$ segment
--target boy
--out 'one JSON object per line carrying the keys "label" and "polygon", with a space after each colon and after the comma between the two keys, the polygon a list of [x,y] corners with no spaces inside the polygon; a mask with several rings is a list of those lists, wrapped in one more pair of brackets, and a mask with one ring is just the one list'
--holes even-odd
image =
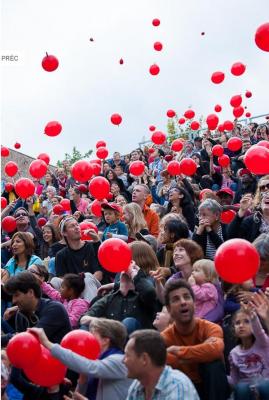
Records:
{"label": "boy", "polygon": [[103,203],[101,207],[103,212],[104,218],[106,222],[108,225],[105,229],[103,235],[102,241],[103,241],[110,238],[118,238],[123,240],[126,241],[128,240],[128,231],[126,225],[122,222],[120,220],[121,211],[121,207],[119,206],[115,203]]}

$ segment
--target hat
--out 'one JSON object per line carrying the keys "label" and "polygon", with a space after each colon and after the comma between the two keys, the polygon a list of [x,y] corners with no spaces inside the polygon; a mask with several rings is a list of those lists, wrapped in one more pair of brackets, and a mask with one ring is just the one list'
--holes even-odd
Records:
{"label": "hat", "polygon": [[248,175],[252,176],[252,175],[249,169],[245,168],[242,168],[239,172],[239,176],[242,177],[244,175]]}
{"label": "hat", "polygon": [[198,136],[194,138],[194,142],[201,141],[201,143],[203,139],[200,137]]}
{"label": "hat", "polygon": [[154,236],[147,234],[149,235],[143,235],[139,232],[135,234],[137,240],[143,241],[150,245],[156,254],[157,250],[157,240]]}
{"label": "hat", "polygon": [[222,194],[223,193],[230,195],[233,199],[234,195],[233,191],[229,188],[224,188],[220,190],[216,193],[218,196]]}
{"label": "hat", "polygon": [[101,204],[101,208],[104,209],[108,209],[113,210],[119,213],[122,213],[122,209],[118,204],[114,203],[107,203],[105,202]]}

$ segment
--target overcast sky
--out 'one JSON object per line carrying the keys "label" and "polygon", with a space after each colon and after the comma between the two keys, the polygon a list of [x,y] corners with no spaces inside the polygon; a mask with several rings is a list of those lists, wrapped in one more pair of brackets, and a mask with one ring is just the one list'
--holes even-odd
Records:
{"label": "overcast sky", "polygon": [[[1,123],[3,144],[13,148],[15,141],[22,143],[21,151],[34,157],[46,150],[54,163],[75,146],[82,152],[95,148],[96,141],[102,139],[106,141],[111,156],[116,149],[125,154],[136,147],[143,137],[150,138],[149,125],[153,124],[161,130],[166,129],[167,120],[166,111],[172,107],[181,116],[190,104],[198,116],[212,113],[216,103],[223,105],[223,112],[219,114],[221,121],[232,117],[229,99],[234,94],[244,94],[246,89],[253,91],[253,97],[244,101],[252,115],[269,113],[269,54],[258,49],[254,41],[254,35],[258,26],[269,20],[268,0],[225,0],[132,0],[2,0],[2,54],[19,54],[19,63],[2,63],[2,110]],[[42,70],[41,63],[46,51],[59,59],[60,66],[55,72],[49,73]],[[64,127],[59,137],[49,138],[43,133],[45,125],[52,120],[58,120]],[[239,78],[230,74],[230,67],[237,60],[247,64],[246,73]],[[226,73],[225,81],[219,85],[212,84],[210,80],[211,73],[219,69]],[[112,113],[121,113],[123,121],[119,128],[111,124],[110,117]],[[160,66],[160,75],[154,76],[149,75],[149,66],[155,62]],[[155,41],[163,42],[163,51],[157,52],[152,48]],[[153,27],[151,22],[154,17],[161,20],[160,27]],[[120,57],[124,59],[124,65],[119,64]]]}

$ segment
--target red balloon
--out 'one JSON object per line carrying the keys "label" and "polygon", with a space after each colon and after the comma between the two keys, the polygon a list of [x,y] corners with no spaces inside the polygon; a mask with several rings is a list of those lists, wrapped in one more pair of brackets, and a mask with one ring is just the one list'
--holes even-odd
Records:
{"label": "red balloon", "polygon": [[82,184],[78,185],[78,188],[81,193],[87,193],[88,192],[88,188],[85,184]]}
{"label": "red balloon", "polygon": [[40,159],[38,159],[33,161],[32,161],[29,167],[29,171],[30,175],[34,178],[40,179],[41,178],[46,174],[47,170],[47,166],[46,162]]}
{"label": "red balloon", "polygon": [[184,146],[183,142],[179,139],[176,139],[172,142],[171,146],[171,150],[176,151],[174,152],[178,152],[182,150]]}
{"label": "red balloon", "polygon": [[234,129],[234,125],[232,121],[226,120],[223,124],[224,130],[228,131],[232,131]]}
{"label": "red balloon", "polygon": [[112,200],[114,196],[113,195],[110,191],[107,197],[107,200]]}
{"label": "red balloon", "polygon": [[26,368],[24,368],[24,372],[30,381],[36,384],[44,387],[48,387],[60,384],[63,380],[65,376],[67,368],[57,359],[53,357],[48,349],[41,345],[41,356],[37,362]]}
{"label": "red balloon", "polygon": [[98,260],[102,267],[111,272],[117,272],[126,271],[130,265],[132,258],[132,254],[131,250],[127,244],[123,240],[116,238],[111,238],[104,241],[100,246],[98,250]]}
{"label": "red balloon", "polygon": [[151,147],[151,149],[150,147],[148,151],[149,153],[150,154],[154,153],[156,149]]}
{"label": "red balloon", "polygon": [[100,147],[106,147],[106,142],[101,140],[97,142],[96,145],[96,149],[98,149]]}
{"label": "red balloon", "polygon": [[192,121],[190,125],[190,128],[195,131],[199,129],[200,127],[200,126],[199,122],[195,121]]}
{"label": "red balloon", "polygon": [[63,214],[65,210],[64,211],[64,207],[60,204],[56,204],[53,208],[53,213],[57,215],[59,215]]}
{"label": "red balloon", "polygon": [[163,47],[162,43],[160,42],[155,42],[154,45],[154,49],[157,51],[161,51]]}
{"label": "red balloon", "polygon": [[240,107],[237,107],[233,109],[233,115],[237,118],[241,117],[244,113],[244,109],[241,105]]}
{"label": "red balloon", "polygon": [[42,153],[38,155],[37,159],[43,160],[48,166],[50,162],[50,156],[49,158],[48,154],[44,153]]}
{"label": "red balloon", "polygon": [[39,341],[36,336],[30,333],[26,332],[22,332],[17,334],[11,338],[8,344],[6,351],[7,351],[7,355],[12,365],[16,367],[21,369],[29,367],[34,364],[38,362],[41,356],[41,346]]}
{"label": "red balloon", "polygon": [[7,205],[7,199],[5,197],[1,197],[1,209],[4,209]]}
{"label": "red balloon", "polygon": [[102,161],[99,159],[93,159],[89,161],[91,164],[97,163],[97,164],[101,166],[102,165]]}
{"label": "red balloon", "polygon": [[97,217],[101,217],[102,215],[102,210],[101,205],[102,203],[98,200],[94,200],[91,204],[91,213]]}
{"label": "red balloon", "polygon": [[168,162],[172,161],[173,157],[171,154],[167,154],[168,155],[165,155],[164,159],[166,159],[164,160]]}
{"label": "red balloon", "polygon": [[124,60],[121,58],[119,61],[120,66],[121,65],[124,64]]}
{"label": "red balloon", "polygon": [[85,182],[89,180],[93,175],[93,169],[92,164],[85,160],[79,160],[72,165],[72,168],[71,173],[74,179],[79,182]]}
{"label": "red balloon", "polygon": [[121,121],[122,123],[122,118],[120,114],[114,113],[116,114],[112,114],[111,119],[112,124],[116,125],[120,125]]}
{"label": "red balloon", "polygon": [[151,75],[158,75],[160,71],[160,69],[158,65],[157,64],[153,64],[152,66],[151,64],[149,71]]}
{"label": "red balloon", "polygon": [[217,129],[218,129],[219,132],[223,132],[224,131],[224,127],[223,124],[220,124]]}
{"label": "red balloon", "polygon": [[222,110],[222,109],[221,105],[219,105],[217,104],[214,109],[216,113],[217,112],[221,112]]}
{"label": "red balloon", "polygon": [[241,149],[242,147],[242,140],[240,138],[236,137],[232,137],[228,140],[227,145],[228,149],[232,151],[237,151]]}
{"label": "red balloon", "polygon": [[7,182],[5,185],[5,190],[6,192],[10,192],[14,189],[14,185],[10,182]]}
{"label": "red balloon", "polygon": [[218,164],[222,167],[226,167],[230,165],[230,159],[228,155],[224,154],[222,156],[218,157]]}
{"label": "red balloon", "polygon": [[151,130],[152,132],[156,130],[156,127],[152,125],[149,127],[150,132]]}
{"label": "red balloon", "polygon": [[166,114],[167,114],[167,117],[171,118],[175,117],[176,114],[174,110],[170,109],[169,109]]}
{"label": "red balloon", "polygon": [[244,162],[246,166],[253,174],[260,175],[268,174],[269,172],[269,151],[266,147],[260,146],[253,146],[249,149],[248,149],[246,153],[244,158]]}
{"label": "red balloon", "polygon": [[237,62],[233,64],[231,68],[231,73],[236,76],[240,76],[241,75],[245,72],[246,68],[246,66],[240,62]]}
{"label": "red balloon", "polygon": [[180,124],[184,124],[185,122],[185,118],[180,118],[178,122]]}
{"label": "red balloon", "polygon": [[16,149],[20,149],[21,148],[21,144],[17,142],[14,144],[14,148]]}
{"label": "red balloon", "polygon": [[96,152],[96,156],[101,159],[106,159],[108,155],[108,149],[107,151],[106,147],[99,147]]}
{"label": "red balloon", "polygon": [[55,121],[52,121],[48,123],[45,128],[45,132],[44,132],[47,136],[54,137],[60,134],[62,130],[62,126],[59,122]]}
{"label": "red balloon", "polygon": [[139,161],[135,161],[130,164],[129,171],[132,175],[137,176],[139,176],[143,174],[145,169],[145,165],[144,162],[137,160]]}
{"label": "red balloon", "polygon": [[62,347],[70,350],[75,353],[88,359],[95,360],[99,358],[101,351],[100,345],[98,341],[94,335],[89,332],[82,330],[77,329],[70,332],[65,335],[61,342]]}
{"label": "red balloon", "polygon": [[156,18],[152,20],[152,25],[156,27],[160,25],[160,20]]}
{"label": "red balloon", "polygon": [[223,82],[224,78],[225,78],[225,74],[224,73],[220,71],[217,71],[213,73],[211,77],[211,81],[215,84],[221,84],[219,83]]}
{"label": "red balloon", "polygon": [[2,221],[1,226],[2,224],[2,230],[9,233],[15,231],[16,227],[17,227],[16,223],[16,219],[14,217],[10,216],[7,216],[3,218]]}
{"label": "red balloon", "polygon": [[8,157],[10,153],[8,148],[7,148],[3,146],[1,146],[1,157]]}
{"label": "red balloon", "polygon": [[188,176],[192,176],[196,172],[197,168],[197,166],[195,162],[190,158],[184,158],[180,163],[180,165],[181,173]]}
{"label": "red balloon", "polygon": [[208,129],[211,130],[215,130],[217,128],[219,120],[218,116],[215,114],[211,114],[207,116],[206,122],[208,126]]}
{"label": "red balloon", "polygon": [[70,201],[69,199],[63,199],[60,201],[60,205],[63,207],[64,211],[69,211],[71,210]]}
{"label": "red balloon", "polygon": [[26,198],[34,195],[35,191],[35,186],[31,179],[25,178],[21,178],[15,182],[15,191],[18,196],[25,199]]}
{"label": "red balloon", "polygon": [[107,179],[103,177],[99,176],[98,177],[94,177],[90,182],[89,187],[89,191],[94,198],[98,200],[100,200],[104,199],[108,196],[110,189],[110,185]]}
{"label": "red balloon", "polygon": [[153,143],[154,143],[158,145],[163,144],[165,141],[166,140],[166,136],[163,132],[159,131],[155,131],[152,135],[151,139]]}
{"label": "red balloon", "polygon": [[205,195],[207,194],[211,194],[214,192],[210,189],[206,188],[202,190],[201,190],[199,195],[199,199],[202,200],[204,200]]}
{"label": "red balloon", "polygon": [[224,153],[224,148],[220,145],[214,145],[212,149],[212,152],[213,156],[221,157]]}
{"label": "red balloon", "polygon": [[48,221],[44,218],[42,217],[37,220],[37,224],[40,228],[44,226],[47,222]]}
{"label": "red balloon", "polygon": [[231,223],[235,217],[236,216],[236,212],[232,210],[225,210],[227,211],[223,211],[222,210],[220,219],[222,223],[227,224]]}
{"label": "red balloon", "polygon": [[170,175],[172,176],[179,175],[181,173],[181,169],[180,164],[179,162],[174,160],[175,161],[170,161],[167,166],[167,170]]}
{"label": "red balloon", "polygon": [[194,118],[195,114],[195,112],[191,109],[187,110],[186,110],[184,114],[184,117],[188,119],[190,119]]}
{"label": "red balloon", "polygon": [[78,225],[80,225],[81,236],[81,240],[92,240],[91,236],[87,235],[85,232],[85,230],[92,229],[97,233],[98,233],[98,229],[96,225],[94,223],[90,222],[82,222]]}
{"label": "red balloon", "polygon": [[231,97],[230,101],[230,105],[233,107],[239,107],[241,105],[242,101],[242,96],[240,95],[235,95]]}
{"label": "red balloon", "polygon": [[251,117],[251,113],[250,112],[246,112],[245,116],[248,118]]}
{"label": "red balloon", "polygon": [[93,168],[93,173],[96,177],[97,176],[101,173],[101,167],[100,165],[96,163],[93,163],[91,164]]}
{"label": "red balloon", "polygon": [[8,176],[12,177],[16,175],[18,171],[18,166],[15,162],[11,161],[9,161],[5,166],[5,172]]}
{"label": "red balloon", "polygon": [[268,52],[269,52],[269,22],[267,22],[258,27],[258,28],[255,34],[255,42],[258,47],[262,50]]}
{"label": "red balloon", "polygon": [[254,277],[258,270],[260,262],[259,254],[254,246],[249,242],[243,239],[230,239],[232,240],[225,241],[217,250],[215,257],[215,264],[217,272],[224,281],[236,284],[239,284]]}
{"label": "red balloon", "polygon": [[44,70],[48,72],[52,72],[58,68],[59,63],[58,59],[54,56],[52,55],[48,55],[46,52],[46,56],[43,58],[42,62],[42,66]]}
{"label": "red balloon", "polygon": [[263,140],[259,142],[256,144],[259,146],[267,147],[265,148],[269,149],[269,141]]}
{"label": "red balloon", "polygon": [[248,98],[252,97],[252,92],[247,90],[245,94],[245,97]]}

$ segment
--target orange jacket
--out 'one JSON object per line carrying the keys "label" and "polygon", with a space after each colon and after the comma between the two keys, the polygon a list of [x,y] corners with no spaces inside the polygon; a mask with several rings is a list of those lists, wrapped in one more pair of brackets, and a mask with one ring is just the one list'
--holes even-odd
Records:
{"label": "orange jacket", "polygon": [[183,335],[178,332],[175,323],[171,325],[161,333],[167,347],[174,346],[180,346],[177,356],[168,352],[167,356],[167,364],[175,369],[179,369],[187,375],[195,383],[202,382],[198,370],[198,364],[209,362],[219,359],[223,359],[224,342],[223,341],[223,333],[220,326],[203,319],[196,318],[195,321],[196,322],[194,330],[189,335]]}
{"label": "orange jacket", "polygon": [[143,210],[143,214],[147,224],[150,234],[156,237],[158,237],[159,231],[159,217],[156,212],[152,210],[145,204]]}

